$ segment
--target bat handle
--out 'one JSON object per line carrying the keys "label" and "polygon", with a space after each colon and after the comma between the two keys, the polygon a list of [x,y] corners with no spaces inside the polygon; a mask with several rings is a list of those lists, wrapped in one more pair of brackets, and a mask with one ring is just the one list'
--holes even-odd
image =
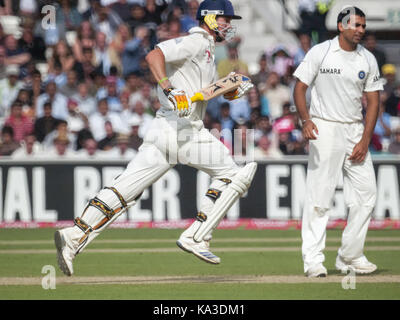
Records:
{"label": "bat handle", "polygon": [[191,97],[191,102],[193,103],[199,101],[203,101],[204,99],[204,97],[202,93],[201,92],[197,92],[196,94],[195,92],[195,95]]}

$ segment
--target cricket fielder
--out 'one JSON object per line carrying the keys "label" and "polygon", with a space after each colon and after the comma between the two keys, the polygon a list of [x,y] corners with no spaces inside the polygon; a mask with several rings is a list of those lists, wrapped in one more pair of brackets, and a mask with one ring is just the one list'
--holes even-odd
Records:
{"label": "cricket fielder", "polygon": [[[203,119],[206,109],[207,103],[203,101],[191,103],[190,97],[200,90],[216,81],[216,72],[214,60],[215,42],[232,39],[235,30],[230,23],[232,19],[241,19],[234,12],[231,2],[227,0],[205,0],[200,4],[197,14],[200,26],[190,29],[189,35],[159,43],[146,57],[150,69],[158,83],[158,97],[162,105],[151,125],[136,156],[128,165],[125,171],[113,181],[111,185],[104,188],[90,201],[81,216],[75,219],[75,225],[55,232],[55,241],[59,267],[68,276],[73,275],[73,259],[102,231],[128,208],[136,203],[142,192],[178,163],[183,163],[208,173],[212,179],[211,185],[203,198],[195,222],[184,231],[176,243],[179,247],[207,262],[214,264],[220,263],[220,259],[210,251],[209,246],[212,232],[236,200],[248,190],[256,170],[256,163],[249,163],[243,167],[236,165],[225,146],[203,126]],[[238,89],[225,94],[226,99],[235,99],[243,96],[253,85],[249,82],[244,82]]]}
{"label": "cricket fielder", "polygon": [[[323,265],[327,223],[329,218],[327,212],[331,206],[339,175],[343,173],[345,201],[349,209],[347,225],[343,233],[341,247],[339,248],[335,266],[340,271],[353,270],[357,273],[371,273],[377,269],[376,265],[368,261],[363,254],[363,250],[369,223],[376,199],[376,183],[372,161],[368,149],[378,115],[379,91],[383,89],[375,56],[359,44],[365,32],[366,24],[365,14],[358,7],[347,7],[341,11],[337,18],[338,36],[315,46],[309,51],[293,75],[298,78],[294,91],[295,103],[303,124],[303,134],[306,139],[310,139],[310,149],[307,175],[306,194],[302,222],[302,252],[305,274],[309,277],[326,277],[327,271]],[[367,99],[367,108],[364,126],[363,121],[361,100],[364,92]],[[311,102],[310,111],[307,111],[305,93],[311,85]]]}

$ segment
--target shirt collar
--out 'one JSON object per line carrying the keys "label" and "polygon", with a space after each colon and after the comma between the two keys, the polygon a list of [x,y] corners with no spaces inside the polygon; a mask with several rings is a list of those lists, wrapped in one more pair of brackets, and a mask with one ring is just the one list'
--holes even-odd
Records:
{"label": "shirt collar", "polygon": [[[333,39],[332,40],[332,51],[336,52],[337,51],[342,50],[339,44],[339,36],[337,36]],[[357,54],[361,55],[361,52],[362,46],[358,44],[356,50],[355,50]]]}

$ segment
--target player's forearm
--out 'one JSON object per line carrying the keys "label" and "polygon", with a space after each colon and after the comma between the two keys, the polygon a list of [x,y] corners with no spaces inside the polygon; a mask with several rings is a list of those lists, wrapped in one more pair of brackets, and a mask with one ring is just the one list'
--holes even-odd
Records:
{"label": "player's forearm", "polygon": [[171,85],[170,81],[168,80],[166,75],[165,60],[164,55],[161,50],[156,48],[156,49],[152,50],[146,57],[146,62],[148,63],[150,70],[152,73],[154,77],[157,82],[161,87],[163,89],[170,87]]}
{"label": "player's forearm", "polygon": [[377,120],[378,116],[379,106],[379,91],[375,91],[377,92],[371,92],[367,93],[367,110],[365,120],[365,125],[363,134],[362,139],[363,140],[368,144],[369,144],[372,137]]}
{"label": "player's forearm", "polygon": [[310,118],[307,107],[306,98],[307,85],[299,81],[297,81],[294,90],[294,100],[296,108],[302,121],[308,120]]}

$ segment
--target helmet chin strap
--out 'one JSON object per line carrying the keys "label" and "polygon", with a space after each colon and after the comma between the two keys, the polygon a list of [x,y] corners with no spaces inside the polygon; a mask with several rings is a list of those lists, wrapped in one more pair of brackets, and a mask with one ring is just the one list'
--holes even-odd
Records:
{"label": "helmet chin strap", "polygon": [[223,37],[222,37],[220,32],[218,31],[220,30],[215,30],[216,34],[216,42],[222,42],[226,39]]}

